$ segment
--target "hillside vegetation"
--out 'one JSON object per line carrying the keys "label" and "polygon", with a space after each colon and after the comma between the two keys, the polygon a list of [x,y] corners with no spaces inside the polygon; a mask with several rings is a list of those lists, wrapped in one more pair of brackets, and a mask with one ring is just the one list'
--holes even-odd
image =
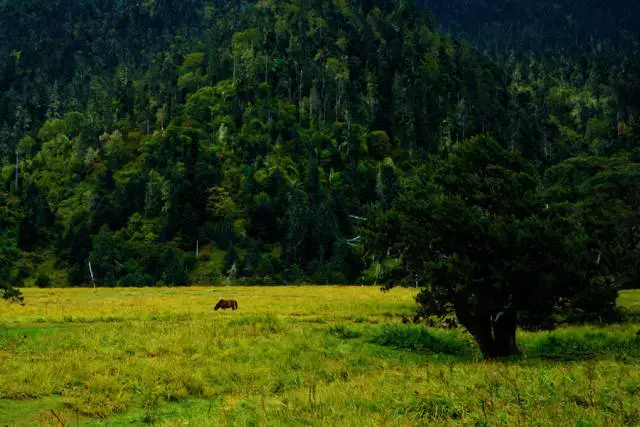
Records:
{"label": "hillside vegetation", "polygon": [[[635,223],[638,150],[638,44],[612,42],[609,55],[548,54],[547,61],[527,59],[524,46],[512,59],[500,63],[471,49],[468,43],[438,31],[431,13],[410,1],[163,1],[7,1],[0,3],[0,270],[4,288],[13,285],[61,286],[91,284],[90,261],[97,286],[129,286],[234,283],[373,283],[381,280],[398,259],[380,259],[362,238],[368,226],[410,188],[416,175],[431,181],[431,173],[459,144],[483,133],[494,138],[502,148],[519,151],[537,170],[548,190],[570,180],[572,196],[555,192],[556,199],[584,207],[595,190],[615,212],[603,214],[610,224],[625,224],[626,229],[591,235],[600,246],[635,261],[638,239]],[[626,193],[595,185],[612,174],[626,186]],[[633,286],[635,272],[626,272],[622,285]],[[610,28],[594,27],[593,37]],[[427,4],[438,12],[443,5]]]}

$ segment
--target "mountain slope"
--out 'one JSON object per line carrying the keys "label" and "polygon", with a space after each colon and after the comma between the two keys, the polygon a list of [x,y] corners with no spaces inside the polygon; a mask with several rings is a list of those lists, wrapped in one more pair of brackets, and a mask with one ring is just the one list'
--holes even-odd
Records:
{"label": "mountain slope", "polygon": [[542,171],[569,158],[585,155],[610,156],[637,147],[638,109],[633,97],[621,97],[640,87],[633,78],[634,56],[626,56],[624,67],[610,57],[567,59],[560,68],[541,62],[525,66],[521,60],[503,64],[473,51],[467,43],[437,31],[431,14],[411,1],[336,1],[182,2],[163,0],[141,2],[64,1],[46,4],[34,0],[0,5],[2,68],[0,115],[0,242],[11,255],[11,281],[82,285],[91,282],[89,263],[99,286],[208,283],[230,280],[263,283],[297,282],[340,283],[377,280],[380,268],[392,268],[398,261],[371,259],[360,239],[369,216],[391,207],[407,180],[424,168],[435,168],[459,142],[487,132],[504,146],[520,151]]}

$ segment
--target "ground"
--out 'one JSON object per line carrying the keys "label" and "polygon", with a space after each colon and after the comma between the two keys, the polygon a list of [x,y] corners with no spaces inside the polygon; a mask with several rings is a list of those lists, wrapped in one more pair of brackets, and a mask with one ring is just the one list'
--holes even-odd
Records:
{"label": "ground", "polygon": [[[463,330],[433,329],[401,322],[415,307],[413,289],[395,289],[385,293],[374,287],[307,287],[216,287],[121,289],[25,289],[25,306],[0,302],[0,425],[18,426],[39,425],[190,425],[194,426],[293,425],[395,426],[410,425],[636,425],[640,424],[640,340],[636,334],[640,325],[631,322],[605,327],[570,327],[551,332],[518,333],[523,357],[501,362],[482,362],[474,344]],[[640,311],[640,291],[626,291],[619,300],[632,313]],[[214,312],[213,307],[220,298],[237,298],[240,309]]]}

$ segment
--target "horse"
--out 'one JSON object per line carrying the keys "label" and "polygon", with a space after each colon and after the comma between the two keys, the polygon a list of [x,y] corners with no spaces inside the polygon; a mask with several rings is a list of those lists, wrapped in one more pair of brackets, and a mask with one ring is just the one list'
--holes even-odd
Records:
{"label": "horse", "polygon": [[219,308],[226,309],[230,308],[235,311],[238,307],[237,301],[232,299],[230,300],[220,299],[219,301],[214,308],[214,310],[218,310]]}

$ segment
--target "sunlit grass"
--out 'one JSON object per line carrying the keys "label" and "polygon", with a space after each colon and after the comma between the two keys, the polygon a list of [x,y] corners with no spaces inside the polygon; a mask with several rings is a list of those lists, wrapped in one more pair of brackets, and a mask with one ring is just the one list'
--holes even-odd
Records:
{"label": "sunlit grass", "polygon": [[240,310],[236,312],[227,311],[228,316],[236,315],[276,313],[282,316],[311,319],[321,315],[324,321],[357,319],[359,316],[375,322],[394,317],[412,310],[416,306],[413,300],[416,290],[396,289],[384,293],[374,287],[305,286],[268,287],[204,287],[123,289],[125,288],[65,289],[24,289],[27,304],[23,306],[3,304],[0,308],[0,322],[25,323],[31,322],[98,321],[116,321],[130,319],[146,319],[171,315],[212,313],[213,307],[220,298],[233,298],[238,300]]}
{"label": "sunlit grass", "polygon": [[[307,287],[249,287],[145,289],[25,289],[26,306],[0,304],[0,422],[4,425],[55,425],[61,421],[73,425],[145,425],[342,425],[355,426],[448,424],[531,425],[631,425],[640,423],[640,346],[633,323],[605,328],[571,327],[548,333],[519,333],[519,341],[525,357],[507,362],[482,362],[471,339],[463,330],[440,330],[402,323],[400,318],[414,309],[414,289],[395,289],[386,293],[371,287]],[[240,310],[212,311],[219,298],[237,298]],[[621,299],[629,307],[638,301],[625,293]]]}

